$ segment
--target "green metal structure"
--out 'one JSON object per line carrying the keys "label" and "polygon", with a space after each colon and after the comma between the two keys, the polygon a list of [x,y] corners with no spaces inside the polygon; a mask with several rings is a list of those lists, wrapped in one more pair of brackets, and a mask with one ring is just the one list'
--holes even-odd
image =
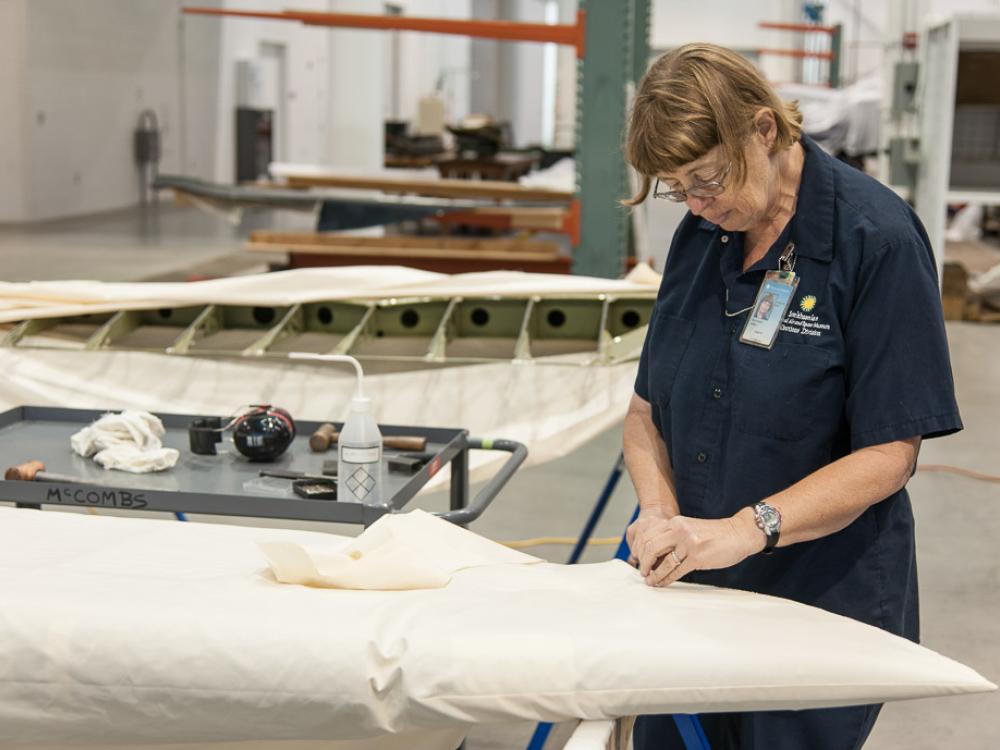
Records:
{"label": "green metal structure", "polygon": [[650,0],[580,0],[580,8],[586,11],[585,53],[578,65],[577,101],[577,192],[580,202],[580,241],[574,251],[573,273],[612,278],[620,276],[626,268],[629,212],[618,203],[629,191],[626,165],[621,154],[621,142],[628,103],[628,92],[645,71],[649,54]]}

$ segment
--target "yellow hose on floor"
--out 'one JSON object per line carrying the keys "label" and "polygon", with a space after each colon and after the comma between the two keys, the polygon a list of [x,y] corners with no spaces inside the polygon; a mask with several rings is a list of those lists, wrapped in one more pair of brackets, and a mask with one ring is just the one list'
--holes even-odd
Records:
{"label": "yellow hose on floor", "polygon": [[[498,542],[503,545],[515,549],[538,546],[549,545],[574,545],[578,542],[578,538],[572,537],[556,537],[540,537],[522,540]],[[595,538],[588,541],[588,545],[599,546],[608,546],[620,544],[620,537],[607,537],[605,538]]]}

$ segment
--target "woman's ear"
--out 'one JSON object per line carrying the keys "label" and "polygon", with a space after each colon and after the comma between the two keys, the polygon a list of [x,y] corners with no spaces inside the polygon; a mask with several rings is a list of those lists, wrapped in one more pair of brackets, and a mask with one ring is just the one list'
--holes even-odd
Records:
{"label": "woman's ear", "polygon": [[777,129],[774,112],[769,108],[761,108],[756,114],[754,120],[754,124],[756,132],[762,139],[769,152],[773,149],[777,136]]}

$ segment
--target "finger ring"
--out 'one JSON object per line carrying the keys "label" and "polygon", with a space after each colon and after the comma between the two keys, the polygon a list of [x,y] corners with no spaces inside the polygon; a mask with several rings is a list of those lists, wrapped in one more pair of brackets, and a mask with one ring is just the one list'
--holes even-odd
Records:
{"label": "finger ring", "polygon": [[670,555],[676,566],[680,566],[682,564],[683,560],[678,557],[675,550],[671,550]]}

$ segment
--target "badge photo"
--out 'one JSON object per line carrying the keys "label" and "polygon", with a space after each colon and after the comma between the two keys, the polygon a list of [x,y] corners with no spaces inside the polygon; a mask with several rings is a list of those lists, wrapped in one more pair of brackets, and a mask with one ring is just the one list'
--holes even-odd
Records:
{"label": "badge photo", "polygon": [[781,324],[786,315],[799,280],[796,274],[790,271],[770,271],[765,274],[765,278],[760,288],[740,338],[740,342],[768,349],[772,348]]}

